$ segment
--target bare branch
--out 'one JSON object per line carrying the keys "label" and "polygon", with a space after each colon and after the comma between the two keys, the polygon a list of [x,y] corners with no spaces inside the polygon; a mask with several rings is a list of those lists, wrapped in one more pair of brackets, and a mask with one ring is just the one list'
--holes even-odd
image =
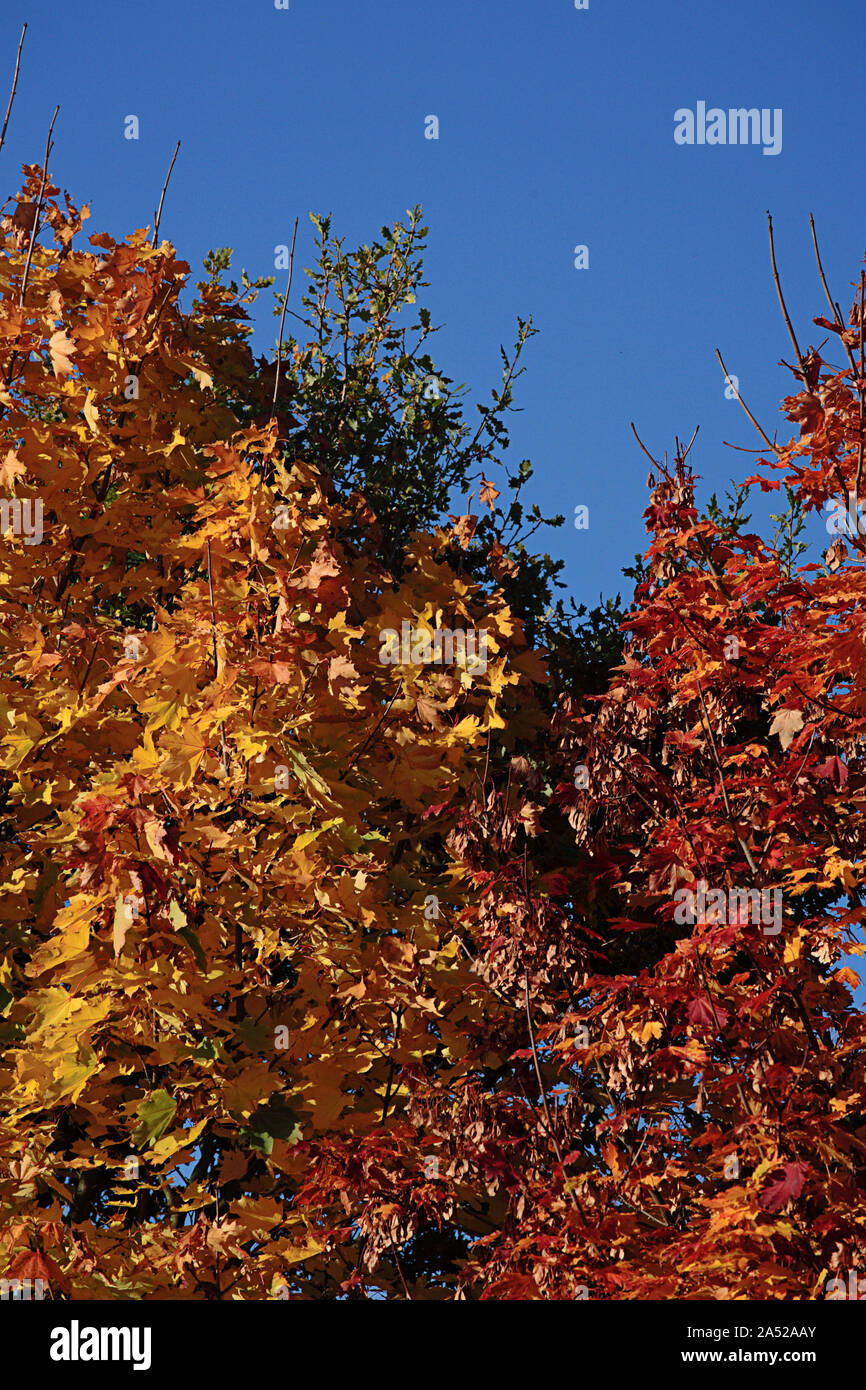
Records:
{"label": "bare branch", "polygon": [[642,450],[656,469],[661,469],[662,465],[654,459],[645,446],[639,436],[633,422],[630,422],[631,429],[638,443]]}
{"label": "bare branch", "polygon": [[155,215],[152,242],[152,246],[155,247],[159,228],[165,195],[171,175],[180,147],[181,142],[178,140],[175,151],[170,164],[163,187],[158,209]]}
{"label": "bare branch", "polygon": [[[771,441],[764,431],[755,419],[743,400],[738,387],[734,389],[736,397],[740,403],[748,417],[771,451],[777,455],[781,454],[782,449]],[[728,373],[720,352],[716,347],[715,353],[719,361],[728,384],[732,383]]]}
{"label": "bare branch", "polygon": [[866,273],[861,270],[859,316],[859,363],[860,367],[858,384],[859,420],[858,461],[855,485],[855,501],[859,501],[860,489],[864,460],[864,305],[864,288],[866,288]]}
{"label": "bare branch", "polygon": [[47,179],[47,170],[52,144],[52,134],[55,121],[60,109],[59,104],[55,109],[48,133],[40,187],[36,210],[33,223],[19,302],[19,306],[23,308],[35,242],[39,227],[39,222]]}
{"label": "bare branch", "polygon": [[792,323],[788,313],[781,287],[775,256],[772,217],[768,210],[768,226],[771,258],[774,280],[780,304],[801,372],[804,384],[806,377],[804,364]]}
{"label": "bare branch", "polygon": [[[820,277],[825,294],[838,327],[844,330],[845,326],[838,308],[831,296],[824,272],[817,241],[816,231],[813,214],[810,214],[810,225],[814,249]],[[842,340],[852,371],[855,371],[855,361],[850,348],[843,338]]]}
{"label": "bare branch", "polygon": [[707,731],[713,756],[719,775],[722,794],[727,817],[742,851],[753,874],[758,878],[758,870],[751,852],[741,837],[729,803],[723,768],[719,756],[704,698],[701,683],[699,679],[697,685],[701,703],[705,726]]}
{"label": "bare branch", "polygon": [[680,462],[684,462],[688,456],[694,443],[701,426],[697,425],[694,431],[688,446],[686,447],[685,451],[678,455]]}
{"label": "bare branch", "polygon": [[0,132],[0,151],[2,149],[16,91],[20,64],[20,60],[23,43],[27,28],[27,22],[23,26],[18,48],[15,68],[12,88],[6,113],[2,129]]}
{"label": "bare branch", "polygon": [[274,390],[270,420],[276,415],[276,406],[280,377],[283,331],[287,305],[292,283],[294,250],[299,218],[295,218],[290,257],[289,272],[287,288],[285,293],[279,331]]}

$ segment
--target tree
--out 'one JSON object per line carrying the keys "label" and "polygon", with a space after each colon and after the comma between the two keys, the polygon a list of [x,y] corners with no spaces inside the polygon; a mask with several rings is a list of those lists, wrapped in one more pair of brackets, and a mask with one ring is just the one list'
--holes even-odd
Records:
{"label": "tree", "polygon": [[[0,618],[0,853],[2,860],[0,1274],[45,1281],[51,1297],[174,1299],[824,1297],[829,1276],[860,1265],[863,1216],[863,1026],[844,952],[861,950],[862,535],[835,539],[821,568],[798,563],[803,516],[836,500],[834,525],[860,493],[864,452],[863,288],[850,320],[817,320],[845,349],[843,369],[794,343],[800,389],[784,405],[800,431],[720,506],[698,513],[686,450],[652,468],[647,561],[639,562],[624,659],[615,672],[617,609],[550,614],[555,562],[526,554],[517,470],[507,510],[487,470],[502,445],[515,361],[474,437],[451,396],[419,391],[434,364],[393,322],[420,277],[415,223],[346,258],[326,226],[307,304],[313,343],[280,342],[275,366],[251,359],[247,311],[265,281],[221,284],[227,253],[213,252],[189,314],[178,306],[190,267],[145,233],[75,245],[87,217],[30,165],[15,213],[0,220],[3,608]],[[772,542],[748,531],[744,508],[754,488],[779,489],[789,502]],[[471,489],[465,511],[441,518],[456,485]]]}
{"label": "tree", "polygon": [[529,459],[508,473],[504,460],[509,446],[507,423],[526,345],[536,333],[531,320],[518,319],[517,339],[510,353],[501,346],[502,378],[488,405],[474,404],[480,417],[475,427],[465,412],[466,387],[457,385],[432,356],[435,327],[429,310],[420,304],[427,231],[418,206],[408,212],[408,223],[381,228],[381,239],[349,253],[331,231],[331,218],[312,215],[318,254],[301,301],[306,315],[290,314],[308,332],[306,342],[283,334],[288,293],[277,295],[273,313],[280,318],[279,348],[273,363],[241,350],[227,356],[223,342],[229,331],[233,347],[242,347],[251,331],[242,306],[274,278],[223,284],[219,276],[231,266],[232,250],[221,247],[207,257],[209,314],[190,332],[214,370],[214,395],[229,406],[238,422],[262,425],[275,414],[286,458],[311,458],[330,477],[336,493],[353,511],[363,498],[362,532],[372,518],[378,548],[392,572],[400,575],[406,547],[415,531],[441,525],[453,506],[465,506],[463,514],[450,516],[462,543],[446,551],[461,575],[470,575],[489,590],[500,587],[534,643],[543,642],[551,654],[556,687],[602,688],[610,667],[620,658],[619,609],[611,600],[592,610],[561,602],[563,563],[527,547],[542,527],[561,527],[563,516],[544,518],[536,504],[527,504],[523,492],[534,474]]}
{"label": "tree", "polygon": [[[237,301],[210,276],[188,316],[177,305],[189,267],[139,231],[122,243],[100,234],[86,251],[72,245],[86,218],[31,166],[15,214],[2,222],[4,483],[8,498],[2,621],[2,787],[4,1116],[0,1126],[1,1259],[8,1275],[43,1278],[53,1297],[337,1297],[346,1281],[345,1255],[326,1248],[298,1195],[314,1162],[317,1135],[390,1136],[406,1095],[404,1067],[453,1068],[478,1002],[448,915],[456,887],[442,871],[442,842],[490,758],[490,732],[505,747],[546,723],[534,689],[546,676],[501,591],[456,574],[465,529],[407,536],[396,576],[381,560],[379,529],[363,498],[341,502],[327,473],[286,453],[275,420],[240,428],[224,380],[246,380],[245,331]],[[54,249],[36,240],[39,220],[54,232]],[[389,1248],[388,1286],[398,1281],[397,1251]]]}
{"label": "tree", "polygon": [[[794,341],[799,389],[783,405],[800,432],[786,447],[770,445],[758,473],[736,490],[729,511],[697,512],[693,474],[679,445],[672,467],[654,461],[647,521],[652,540],[637,592],[624,664],[601,700],[574,707],[559,718],[562,776],[552,800],[568,808],[581,856],[585,911],[559,910],[568,888],[534,874],[532,828],[547,814],[519,799],[468,825],[459,849],[483,896],[461,915],[477,952],[477,972],[505,1003],[475,1042],[525,1069],[462,1087],[456,1104],[446,1084],[413,1096],[413,1112],[441,1147],[447,1190],[491,1192],[494,1220],[460,1272],[466,1293],[483,1298],[838,1298],[864,1257],[864,1018],[851,999],[859,979],[844,958],[864,954],[862,774],[857,765],[864,729],[863,538],[855,524],[830,545],[822,565],[796,563],[801,519],[814,510],[845,518],[859,494],[864,460],[863,279],[850,319],[815,320],[840,340],[849,364],[841,369]],[[611,971],[611,942],[601,942],[605,968],[593,968],[598,896],[620,901],[612,934],[650,941],[647,968]],[[742,505],[754,488],[777,491],[781,474],[790,505],[772,542],[744,529]],[[587,769],[586,787],[576,788],[568,773],[576,762]]]}

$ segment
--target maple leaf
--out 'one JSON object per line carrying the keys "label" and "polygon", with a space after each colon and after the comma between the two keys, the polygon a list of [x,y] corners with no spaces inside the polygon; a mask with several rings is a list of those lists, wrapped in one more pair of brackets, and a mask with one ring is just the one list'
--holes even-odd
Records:
{"label": "maple leaf", "polygon": [[441,703],[425,696],[419,696],[416,700],[415,705],[419,718],[436,729],[442,726],[441,713],[445,706]]}
{"label": "maple leaf", "polygon": [[815,768],[816,775],[823,779],[831,780],[838,789],[842,788],[848,780],[848,769],[845,763],[837,756],[829,756],[826,760]]}
{"label": "maple leaf", "polygon": [[712,1005],[704,996],[700,996],[690,1001],[687,1010],[687,1015],[691,1023],[702,1028],[723,1029],[728,1019],[727,1012],[717,1004]]}
{"label": "maple leaf", "polygon": [[541,816],[542,808],[534,803],[526,801],[521,807],[519,814],[519,818],[528,836],[533,837],[537,836],[541,830]]}
{"label": "maple leaf", "polygon": [[473,514],[469,513],[461,516],[448,516],[453,524],[453,534],[462,548],[467,549],[471,542],[478,524],[479,518]]}
{"label": "maple leaf", "polygon": [[237,1219],[223,1218],[208,1227],[206,1241],[208,1248],[220,1254],[228,1254],[242,1261],[247,1258],[247,1254],[240,1242],[245,1238],[244,1228]]}
{"label": "maple leaf", "polygon": [[54,1262],[40,1251],[24,1251],[17,1256],[5,1267],[4,1278],[8,1280],[30,1281],[31,1285],[39,1279],[48,1290],[70,1294],[70,1285],[68,1280]]}
{"label": "maple leaf", "polygon": [[788,750],[796,735],[803,727],[803,719],[800,711],[790,708],[784,708],[777,712],[770,727],[770,734],[778,734],[783,751]]}
{"label": "maple leaf", "polygon": [[809,1167],[798,1162],[789,1162],[784,1165],[781,1176],[762,1192],[759,1198],[760,1205],[770,1211],[779,1211],[786,1203],[799,1197],[810,1172]]}
{"label": "maple leaf", "polygon": [[133,1133],[133,1142],[139,1147],[154,1143],[164,1132],[174,1117],[177,1105],[168,1092],[160,1088],[147,1097],[138,1107],[137,1112],[139,1123]]}
{"label": "maple leaf", "polygon": [[342,654],[332,657],[328,665],[328,682],[332,689],[338,688],[357,679],[359,673],[350,659]]}
{"label": "maple leaf", "polygon": [[336,577],[340,572],[340,567],[331,550],[330,543],[325,539],[321,539],[318,543],[314,554],[305,574],[297,583],[298,589],[318,589],[326,579]]}
{"label": "maple leaf", "polygon": [[37,213],[37,203],[32,201],[18,201],[12,219],[12,224],[14,228],[29,236],[34,226]]}
{"label": "maple leaf", "polygon": [[64,329],[59,329],[50,337],[48,345],[55,378],[71,374],[74,369],[72,358],[76,346],[68,337]]}
{"label": "maple leaf", "polygon": [[0,465],[0,487],[9,488],[14,484],[16,478],[26,474],[26,466],[18,460],[14,451],[9,449]]}
{"label": "maple leaf", "polygon": [[481,485],[479,492],[479,501],[483,504],[487,504],[491,512],[495,512],[495,500],[500,496],[500,492],[496,488],[492,482],[487,480],[482,472]]}

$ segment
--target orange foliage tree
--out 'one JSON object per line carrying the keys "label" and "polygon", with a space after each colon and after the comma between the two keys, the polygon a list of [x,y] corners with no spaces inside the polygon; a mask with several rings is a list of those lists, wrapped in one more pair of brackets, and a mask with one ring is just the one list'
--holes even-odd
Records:
{"label": "orange foliage tree", "polygon": [[[464,1030],[480,1007],[475,983],[448,920],[448,903],[460,894],[459,872],[443,874],[439,808],[465,799],[482,772],[492,730],[505,743],[543,725],[532,683],[544,673],[503,597],[459,576],[445,557],[454,537],[418,533],[407,547],[398,580],[379,561],[376,531],[362,498],[349,511],[312,463],[287,460],[274,421],[243,429],[213,383],[246,363],[239,298],[210,277],[188,315],[177,304],[189,268],[140,232],[120,244],[103,235],[74,250],[87,210],[60,206],[33,166],[15,214],[2,224],[4,482],[10,503],[3,553],[2,669],[3,1089],[3,1275],[42,1278],[56,1297],[264,1297],[296,1286],[307,1296],[334,1296],[346,1274],[296,1200],[319,1134],[362,1136],[388,1125],[406,1101],[405,1066],[460,1068]],[[29,251],[26,218],[38,201],[57,245]],[[444,648],[438,666],[417,658],[438,630]]]}

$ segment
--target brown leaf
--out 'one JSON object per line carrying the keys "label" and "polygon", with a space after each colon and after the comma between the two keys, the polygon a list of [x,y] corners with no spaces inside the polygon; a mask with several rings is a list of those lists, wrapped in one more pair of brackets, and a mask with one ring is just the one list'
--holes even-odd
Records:
{"label": "brown leaf", "polygon": [[782,749],[786,751],[794,740],[795,736],[803,727],[803,718],[799,710],[788,708],[779,710],[770,726],[770,733],[779,735]]}
{"label": "brown leaf", "polygon": [[495,509],[494,505],[496,498],[500,497],[500,493],[491,481],[487,480],[482,472],[481,485],[479,493],[479,501],[483,504],[487,504],[492,513]]}
{"label": "brown leaf", "polygon": [[59,329],[50,337],[48,345],[55,377],[59,377],[71,374],[73,367],[71,356],[75,349],[75,345],[68,337],[64,329]]}
{"label": "brown leaf", "polygon": [[14,484],[16,478],[26,474],[26,466],[17,459],[14,450],[9,449],[0,465],[0,487],[9,488]]}

